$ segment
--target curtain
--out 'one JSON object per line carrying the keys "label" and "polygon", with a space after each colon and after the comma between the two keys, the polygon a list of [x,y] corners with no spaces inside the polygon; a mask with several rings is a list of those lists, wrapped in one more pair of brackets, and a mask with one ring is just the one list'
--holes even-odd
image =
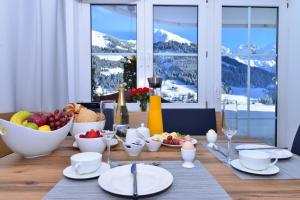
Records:
{"label": "curtain", "polygon": [[66,33],[66,16],[65,1],[59,0],[6,0],[0,2],[0,100],[0,112],[6,112],[17,111],[23,109],[31,111],[51,111],[57,108],[60,109],[69,101],[68,94],[68,67]]}

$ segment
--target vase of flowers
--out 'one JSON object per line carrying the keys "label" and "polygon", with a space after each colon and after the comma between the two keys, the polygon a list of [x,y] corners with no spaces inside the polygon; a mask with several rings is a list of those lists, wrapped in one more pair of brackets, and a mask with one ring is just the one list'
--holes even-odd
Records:
{"label": "vase of flowers", "polygon": [[149,95],[150,89],[146,87],[142,88],[131,88],[130,91],[130,95],[132,99],[132,100],[137,101],[141,102],[140,103],[140,108],[142,112],[146,112],[147,111],[147,107],[149,99]]}

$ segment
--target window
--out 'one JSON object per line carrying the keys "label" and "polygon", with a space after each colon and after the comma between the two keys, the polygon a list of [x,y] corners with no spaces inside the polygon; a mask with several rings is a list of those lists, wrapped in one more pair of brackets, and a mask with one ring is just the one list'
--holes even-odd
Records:
{"label": "window", "polygon": [[[205,37],[203,33],[204,28],[205,14],[203,10],[204,3],[197,0],[189,0],[186,2],[166,0],[160,1],[153,0],[147,1],[128,2],[128,4],[123,4],[125,1],[108,2],[99,0],[99,4],[90,4],[91,44],[91,91],[92,101],[99,101],[100,96],[104,96],[113,94],[117,92],[117,85],[124,81],[128,84],[127,89],[134,87],[148,87],[147,77],[158,76],[163,78],[162,91],[162,97],[166,103],[174,103],[168,105],[178,106],[178,104],[188,103],[192,106],[203,106],[205,97],[204,79],[198,78],[202,67],[203,69],[205,57],[199,57],[199,52],[204,52],[206,48],[204,44]],[[199,13],[202,8],[201,19],[199,22]],[[201,37],[201,47],[198,46],[198,41]],[[201,31],[198,30],[201,23]],[[200,79],[202,82],[199,88]]]}
{"label": "window", "polygon": [[[228,118],[227,123],[234,123],[236,116],[238,120],[238,125],[239,133],[263,139],[267,143],[275,144],[277,87],[276,83],[277,77],[277,28],[278,8],[258,7],[223,7],[222,11],[223,15],[222,20],[222,101],[224,101],[226,113]],[[237,116],[232,115],[231,111],[236,105],[238,109]]]}
{"label": "window", "polygon": [[136,56],[137,50],[136,46],[137,32],[136,20],[137,13],[137,9],[136,5],[104,5],[98,4],[96,5],[91,5],[91,54],[92,52],[91,61],[91,75],[92,80],[91,84],[92,96],[92,101],[99,101],[99,97],[105,95],[109,95],[117,92],[117,85],[123,82],[126,82],[128,88],[136,87],[137,69],[137,61]]}
{"label": "window", "polygon": [[162,98],[169,102],[198,103],[198,44],[197,40],[198,36],[198,6],[178,6],[154,5],[153,12],[153,22],[154,26],[153,33],[153,52],[154,54],[153,59],[154,75],[163,78],[162,91]]}

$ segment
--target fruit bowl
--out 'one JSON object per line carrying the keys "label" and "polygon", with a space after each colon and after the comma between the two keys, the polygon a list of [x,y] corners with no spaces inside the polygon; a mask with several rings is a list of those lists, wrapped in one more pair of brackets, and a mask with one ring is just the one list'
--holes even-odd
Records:
{"label": "fruit bowl", "polygon": [[[70,130],[72,126],[73,122],[73,118],[71,118],[69,122],[64,126],[58,129],[49,132],[36,130],[19,125],[10,122],[2,119],[0,119],[0,126],[2,129],[0,129],[0,134],[5,144],[13,151],[21,155],[26,158],[31,158],[43,156],[47,155],[54,151],[65,138]],[[2,135],[1,131],[2,130]]]}

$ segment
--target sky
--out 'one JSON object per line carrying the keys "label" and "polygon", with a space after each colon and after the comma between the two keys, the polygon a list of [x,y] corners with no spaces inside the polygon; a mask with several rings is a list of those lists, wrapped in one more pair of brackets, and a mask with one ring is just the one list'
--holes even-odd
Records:
{"label": "sky", "polygon": [[[125,40],[136,40],[136,10],[131,17],[118,13],[112,10],[103,8],[103,4],[102,6],[92,6],[92,29]],[[240,44],[248,44],[247,28],[224,28],[222,32],[222,45],[232,49],[238,48]],[[261,47],[269,46],[271,44],[276,44],[276,30],[269,28],[270,29],[262,28],[253,28],[251,32],[251,43]],[[153,28],[163,29],[178,35],[187,39],[194,43],[197,43],[197,27],[181,27],[169,25],[161,23],[155,23]],[[137,7],[132,6],[133,10]]]}
{"label": "sky", "polygon": [[[239,47],[240,44],[248,44],[248,32],[246,28],[224,28],[222,32],[222,45],[231,49],[235,49]],[[251,37],[250,36],[251,43],[260,47],[263,47],[268,46],[271,44],[276,44],[276,29],[274,29],[268,28],[270,29],[262,28],[253,28],[250,33]]]}
{"label": "sky", "polygon": [[[103,8],[103,6],[92,6],[92,29],[96,31],[105,33],[116,37],[121,39],[128,40],[136,40],[136,16],[131,17],[120,14],[114,11]],[[196,27],[187,27],[183,28],[159,23],[155,23],[153,28],[163,29],[178,35],[187,39],[195,43],[197,42],[197,31]]]}
{"label": "sky", "polygon": [[[118,38],[126,40],[136,40],[136,15],[133,15],[133,17],[125,16],[121,14],[119,14],[111,10],[105,9],[104,10],[103,5],[101,6],[93,6],[91,7],[92,15],[91,13],[92,21],[92,29],[96,31],[105,33],[106,34],[111,35]],[[133,8],[135,7],[134,5]]]}

